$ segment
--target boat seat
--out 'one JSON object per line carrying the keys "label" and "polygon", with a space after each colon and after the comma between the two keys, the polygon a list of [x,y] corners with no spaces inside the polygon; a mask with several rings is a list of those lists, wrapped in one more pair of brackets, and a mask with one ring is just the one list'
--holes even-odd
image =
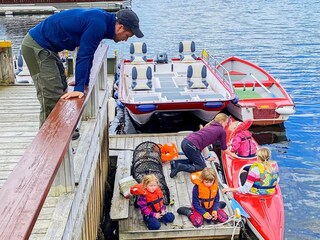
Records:
{"label": "boat seat", "polygon": [[179,47],[180,59],[182,62],[195,62],[197,58],[195,54],[194,55],[195,49],[195,42],[193,41],[183,41],[179,43]]}
{"label": "boat seat", "polygon": [[189,65],[187,71],[187,84],[188,88],[193,89],[199,89],[208,88],[208,84],[209,85],[206,79],[207,75],[207,67],[204,65],[198,64],[194,64],[196,65]]}
{"label": "boat seat", "polygon": [[130,55],[131,53],[130,59],[131,63],[136,64],[143,64],[147,62],[147,58],[146,54],[147,52],[147,48],[146,43],[140,42],[130,43]]}
{"label": "boat seat", "polygon": [[139,90],[151,90],[152,88],[152,70],[150,66],[142,65],[140,66],[134,66],[132,69],[132,81],[131,86],[132,90],[136,91]]}

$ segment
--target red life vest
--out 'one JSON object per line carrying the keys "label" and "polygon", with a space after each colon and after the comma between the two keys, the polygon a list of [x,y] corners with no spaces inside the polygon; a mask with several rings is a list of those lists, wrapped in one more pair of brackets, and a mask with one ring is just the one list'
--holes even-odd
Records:
{"label": "red life vest", "polygon": [[155,212],[159,212],[161,211],[161,207],[164,205],[163,200],[163,194],[160,188],[158,187],[153,193],[146,191],[145,195],[148,207],[153,211]]}
{"label": "red life vest", "polygon": [[218,191],[218,182],[216,179],[212,186],[208,188],[208,187],[204,185],[203,181],[200,180],[201,171],[193,173],[190,176],[191,182],[198,186],[198,190],[199,194],[198,199],[199,197],[200,205],[202,206],[206,209],[211,209],[214,203],[214,200]]}
{"label": "red life vest", "polygon": [[154,212],[159,212],[161,211],[161,207],[164,205],[163,200],[163,193],[159,186],[157,187],[155,191],[152,193],[143,188],[143,185],[141,183],[134,185],[130,190],[131,194],[136,195],[143,195],[145,196],[148,208]]}

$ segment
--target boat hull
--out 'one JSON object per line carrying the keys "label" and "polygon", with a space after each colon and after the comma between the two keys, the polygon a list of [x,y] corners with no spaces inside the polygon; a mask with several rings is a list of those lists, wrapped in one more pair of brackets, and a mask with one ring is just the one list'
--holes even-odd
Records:
{"label": "boat hull", "polygon": [[147,113],[139,110],[138,108],[142,104],[127,104],[125,105],[131,117],[137,124],[142,125],[146,124],[149,121],[153,114],[163,112],[180,112],[187,111],[191,112],[196,116],[202,120],[207,122],[212,120],[219,112],[227,106],[228,102],[224,102],[220,107],[214,108],[205,108],[205,103],[199,102],[201,103],[191,103],[186,105],[185,103],[165,104],[149,104],[154,106],[149,108],[152,109]]}
{"label": "boat hull", "polygon": [[228,110],[233,116],[242,121],[252,119],[254,125],[270,125],[283,123],[288,120],[289,116],[295,113],[295,105],[291,98],[279,82],[272,76],[263,69],[252,63],[236,57],[231,57],[222,61],[220,66],[217,67],[223,75],[230,78],[236,94],[239,99],[237,103],[231,102],[227,107]]}
{"label": "boat hull", "polygon": [[[253,125],[267,126],[269,125],[280,124],[288,120],[289,116],[295,113],[295,107],[293,106],[278,107],[273,107],[274,104],[268,104],[264,101],[263,106],[267,106],[267,108],[259,108],[256,104],[253,106],[249,104],[244,101],[240,100],[237,104],[230,103],[227,107],[228,112],[241,121],[245,121],[249,119],[253,119]],[[281,114],[277,113],[280,112]]]}
{"label": "boat hull", "polygon": [[[202,120],[208,122],[212,120],[218,112],[226,108],[230,101],[235,99],[231,84],[216,74],[216,70],[204,60],[199,58],[191,62],[183,62],[179,59],[172,58],[168,63],[157,63],[150,59],[143,63],[137,64],[123,59],[120,70],[117,93],[118,99],[121,103],[128,111],[131,117],[138,125],[145,125],[155,113],[170,112],[183,112],[187,111],[192,113]],[[196,78],[188,77],[188,70],[191,66],[196,73],[196,69],[200,67],[201,69],[205,69],[205,75],[201,71],[201,76]],[[139,79],[142,74],[143,78]],[[148,80],[145,76],[149,77]]]}

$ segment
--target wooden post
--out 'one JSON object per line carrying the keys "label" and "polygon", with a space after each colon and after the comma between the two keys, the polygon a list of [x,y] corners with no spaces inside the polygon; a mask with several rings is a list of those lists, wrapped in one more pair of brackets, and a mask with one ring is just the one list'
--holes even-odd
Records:
{"label": "wooden post", "polygon": [[73,152],[71,144],[69,144],[69,148],[60,167],[53,183],[50,190],[50,195],[53,196],[59,196],[66,193],[73,192],[74,190],[75,182],[74,173]]}
{"label": "wooden post", "polygon": [[0,40],[0,85],[11,85],[15,83],[13,66],[12,47],[11,41],[6,41]]}

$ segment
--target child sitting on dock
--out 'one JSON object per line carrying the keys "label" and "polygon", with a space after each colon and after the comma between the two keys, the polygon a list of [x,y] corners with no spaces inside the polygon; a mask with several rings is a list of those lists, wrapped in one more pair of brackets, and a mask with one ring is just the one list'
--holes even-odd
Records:
{"label": "child sitting on dock", "polygon": [[141,183],[131,187],[131,194],[135,195],[139,195],[137,203],[140,209],[143,216],[143,219],[147,226],[149,230],[158,230],[161,226],[161,222],[165,224],[173,222],[175,218],[174,214],[170,212],[166,212],[166,207],[163,202],[163,193],[159,185],[159,180],[155,175],[151,174],[144,177]]}
{"label": "child sitting on dock", "polygon": [[235,122],[231,124],[229,128],[233,133],[232,132],[231,152],[235,153],[238,155],[237,156],[246,158],[250,157],[254,157],[256,154],[257,147],[253,140],[252,134],[248,131],[249,128],[252,124],[252,120],[245,120],[247,121],[241,122],[235,121]]}
{"label": "child sitting on dock", "polygon": [[205,168],[200,172],[191,173],[190,178],[195,185],[192,192],[192,207],[193,213],[189,218],[195,227],[201,226],[205,220],[209,223],[214,222],[214,223],[227,221],[228,217],[224,210],[220,209],[219,194],[218,183],[218,179],[215,171],[211,168]]}

